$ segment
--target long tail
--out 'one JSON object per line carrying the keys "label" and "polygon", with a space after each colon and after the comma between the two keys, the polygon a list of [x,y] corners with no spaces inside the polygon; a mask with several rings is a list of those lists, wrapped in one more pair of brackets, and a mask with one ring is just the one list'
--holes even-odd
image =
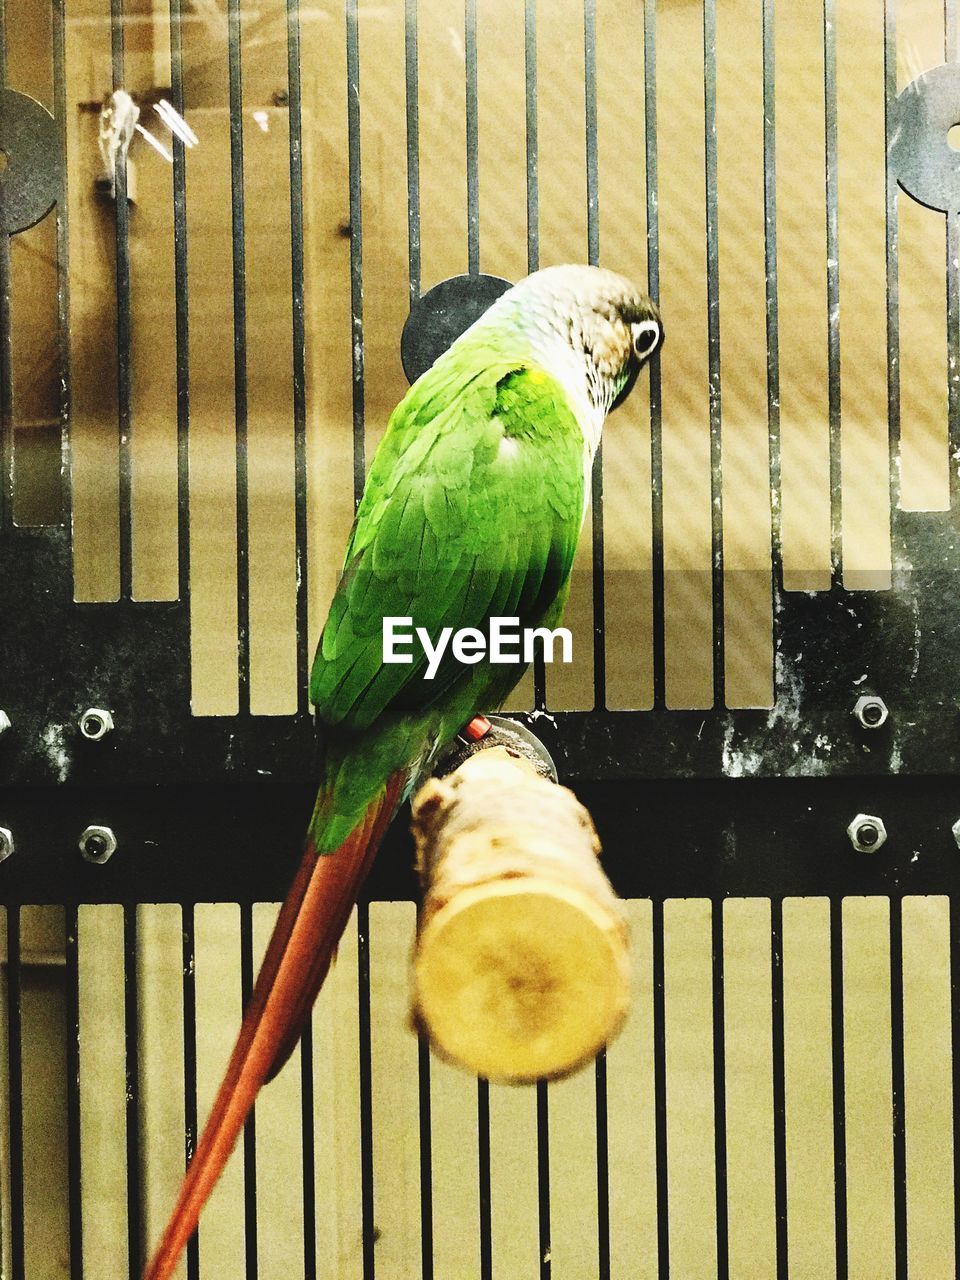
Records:
{"label": "long tail", "polygon": [[297,875],[280,912],[230,1061],[157,1251],[143,1274],[143,1280],[168,1280],[197,1225],[202,1210],[239,1137],[260,1087],[279,1072],[295,1047],[345,927],[357,895],[400,798],[405,774],[394,773],[350,834],[334,852],[318,856],[313,840],[308,841]]}

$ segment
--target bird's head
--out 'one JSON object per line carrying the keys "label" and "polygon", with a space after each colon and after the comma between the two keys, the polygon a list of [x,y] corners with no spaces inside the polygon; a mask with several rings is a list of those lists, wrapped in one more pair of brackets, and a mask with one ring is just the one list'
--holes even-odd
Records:
{"label": "bird's head", "polygon": [[487,314],[488,323],[499,321],[498,310],[522,328],[525,338],[550,369],[568,383],[575,381],[585,386],[590,408],[600,419],[625,400],[643,366],[653,357],[663,342],[664,330],[657,305],[629,280],[605,268],[582,265],[567,265],[545,268],[526,277],[504,294]]}

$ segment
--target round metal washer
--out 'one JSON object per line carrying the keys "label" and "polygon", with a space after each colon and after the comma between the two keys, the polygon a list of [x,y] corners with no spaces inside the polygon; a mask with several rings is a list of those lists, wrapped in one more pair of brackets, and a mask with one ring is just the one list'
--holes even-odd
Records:
{"label": "round metal washer", "polygon": [[894,173],[901,187],[922,204],[943,212],[960,210],[960,152],[949,145],[948,134],[952,127],[960,123],[960,63],[946,63],[926,71],[905,87],[891,107],[889,154]]}
{"label": "round metal washer", "polygon": [[400,350],[402,364],[408,380],[411,384],[433,364],[435,360],[511,286],[509,281],[494,275],[458,275],[440,282],[415,302],[403,327]]}
{"label": "round metal washer", "polygon": [[60,148],[55,120],[46,108],[28,96],[10,89],[1,89],[0,94],[0,148],[8,162],[0,173],[0,232],[13,233],[27,229],[41,220],[56,203],[60,184]]}

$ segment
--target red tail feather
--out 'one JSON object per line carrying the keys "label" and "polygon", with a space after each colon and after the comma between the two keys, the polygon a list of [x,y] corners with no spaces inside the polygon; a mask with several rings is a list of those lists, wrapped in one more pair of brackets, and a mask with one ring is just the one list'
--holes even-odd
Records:
{"label": "red tail feather", "polygon": [[279,1072],[296,1045],[356,899],[399,798],[404,775],[392,774],[380,799],[371,804],[359,825],[335,852],[318,857],[312,842],[308,844],[293,884],[281,910],[224,1077],[157,1252],[143,1274],[143,1280],[167,1280],[198,1223],[200,1213],[232,1151],[262,1084]]}

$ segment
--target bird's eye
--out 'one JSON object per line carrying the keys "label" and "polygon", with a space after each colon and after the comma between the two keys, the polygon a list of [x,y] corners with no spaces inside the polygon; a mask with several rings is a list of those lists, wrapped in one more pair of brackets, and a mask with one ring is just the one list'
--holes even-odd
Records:
{"label": "bird's eye", "polygon": [[656,320],[650,319],[631,325],[634,350],[638,358],[642,360],[647,358],[655,351],[661,340],[661,328]]}

